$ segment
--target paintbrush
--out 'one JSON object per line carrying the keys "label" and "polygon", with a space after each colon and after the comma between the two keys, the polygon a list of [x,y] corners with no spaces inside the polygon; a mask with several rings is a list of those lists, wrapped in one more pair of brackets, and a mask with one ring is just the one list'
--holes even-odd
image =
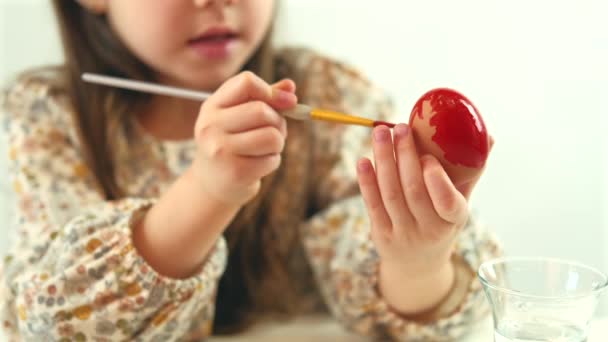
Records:
{"label": "paintbrush", "polygon": [[[202,102],[209,98],[212,94],[204,92],[181,88],[121,78],[89,73],[84,73],[81,78],[86,82],[98,84],[141,92],[184,98]],[[396,124],[382,121],[376,121],[369,119],[333,111],[315,108],[301,104],[297,104],[293,110],[280,111],[280,114],[293,119],[300,120],[319,120],[337,123],[375,127],[380,125],[384,125],[392,128]]]}

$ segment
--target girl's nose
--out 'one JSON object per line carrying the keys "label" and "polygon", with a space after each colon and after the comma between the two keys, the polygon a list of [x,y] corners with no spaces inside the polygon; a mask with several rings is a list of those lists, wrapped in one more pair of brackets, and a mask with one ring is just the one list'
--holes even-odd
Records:
{"label": "girl's nose", "polygon": [[194,0],[194,3],[197,8],[202,8],[210,4],[216,3],[218,5],[232,5],[238,2],[240,0]]}

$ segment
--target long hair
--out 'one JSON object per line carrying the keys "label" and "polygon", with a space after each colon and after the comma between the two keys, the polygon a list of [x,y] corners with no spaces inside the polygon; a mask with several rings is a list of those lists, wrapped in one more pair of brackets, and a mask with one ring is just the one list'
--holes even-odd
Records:
{"label": "long hair", "polygon": [[[111,29],[106,16],[89,12],[75,1],[52,0],[63,43],[65,62],[60,71],[63,85],[73,108],[74,120],[86,162],[94,174],[100,190],[107,200],[121,199],[129,195],[118,185],[113,155],[114,147],[112,138],[132,114],[151,100],[151,96],[123,90],[86,84],[81,81],[81,73],[90,72],[155,82],[155,73],[128,49]],[[217,297],[216,317],[214,323],[214,333],[227,333],[241,330],[246,326],[252,311],[267,311],[285,313],[293,310],[290,301],[271,300],[278,287],[282,286],[289,292],[286,260],[280,260],[275,252],[276,243],[265,238],[266,234],[259,234],[265,223],[265,201],[270,195],[274,176],[265,177],[260,193],[256,198],[245,206],[227,229],[225,235],[230,251],[228,266],[220,282]],[[276,82],[274,53],[272,46],[272,29],[268,34],[243,69],[250,70],[268,82]]]}

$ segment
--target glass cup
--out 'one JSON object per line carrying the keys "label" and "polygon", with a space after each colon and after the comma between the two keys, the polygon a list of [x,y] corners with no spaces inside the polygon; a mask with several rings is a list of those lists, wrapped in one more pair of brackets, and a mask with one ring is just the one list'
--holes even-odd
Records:
{"label": "glass cup", "polygon": [[595,313],[602,292],[608,288],[608,277],[597,270],[579,263],[555,259],[536,257],[505,257],[486,262],[479,267],[478,275],[493,312],[495,342],[587,342],[588,326]]}

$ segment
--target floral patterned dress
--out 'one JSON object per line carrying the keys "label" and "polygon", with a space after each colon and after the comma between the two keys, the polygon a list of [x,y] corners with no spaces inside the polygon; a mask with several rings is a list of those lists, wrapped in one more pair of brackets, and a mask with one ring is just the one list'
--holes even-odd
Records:
{"label": "floral patterned dress", "polygon": [[[123,146],[117,154],[118,182],[129,195],[118,201],[105,201],[84,161],[68,102],[63,94],[52,91],[47,82],[31,79],[18,81],[2,95],[2,123],[7,135],[11,180],[16,196],[16,242],[0,267],[0,324],[11,340],[44,341],[112,341],[121,340],[158,341],[202,339],[210,334],[216,304],[215,298],[218,282],[226,266],[228,253],[224,237],[218,240],[209,258],[196,275],[184,280],[171,279],[155,272],[138,253],[131,240],[131,226],[189,165],[196,147],[192,141],[160,141],[141,129],[125,130],[116,139]],[[315,284],[316,295],[345,327],[363,335],[406,341],[432,341],[455,340],[487,311],[481,287],[473,276],[468,276],[454,309],[428,321],[409,320],[392,311],[376,289],[378,256],[369,238],[369,223],[362,199],[352,190],[357,188],[355,167],[358,157],[370,155],[369,128],[308,122],[312,130],[299,129],[303,122],[291,122],[286,150],[309,152],[306,158],[285,160],[286,174],[279,183],[277,210],[273,210],[271,219],[280,229],[297,232],[302,250],[302,261],[314,272],[294,274]],[[364,115],[391,118],[391,103],[381,91],[374,87],[353,69],[306,50],[285,48],[279,55],[277,66],[295,79],[300,88],[300,99],[303,103]],[[490,233],[471,219],[461,234],[455,253],[471,274],[485,260],[499,254],[499,248]],[[315,201],[319,210],[309,216],[301,215],[305,193]],[[308,175],[308,182],[297,182]]]}

